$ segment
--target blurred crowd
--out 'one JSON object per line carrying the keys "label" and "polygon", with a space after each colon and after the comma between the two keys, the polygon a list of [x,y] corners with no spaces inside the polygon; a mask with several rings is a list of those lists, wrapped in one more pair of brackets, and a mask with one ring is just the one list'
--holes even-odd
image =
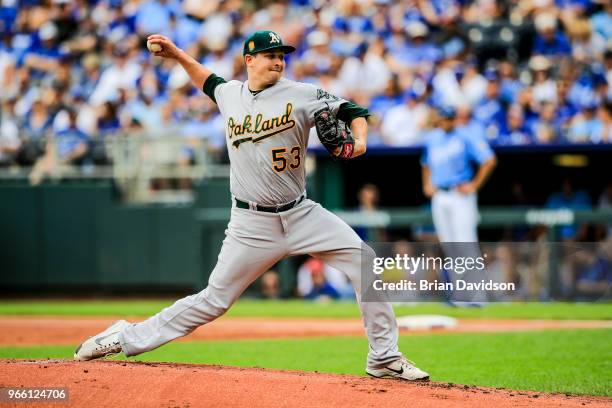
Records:
{"label": "blurred crowd", "polygon": [[[475,132],[484,132],[492,144],[511,145],[612,142],[612,2],[604,0],[401,0],[294,0],[283,2],[224,0],[6,0],[0,1],[0,83],[1,89],[0,164],[37,165],[44,170],[56,161],[71,163],[108,161],[108,157],[95,144],[116,133],[172,134],[206,146],[212,153],[224,156],[224,125],[214,103],[192,87],[186,74],[173,62],[150,56],[145,47],[146,37],[153,32],[166,35],[221,77],[245,80],[241,51],[244,38],[257,29],[272,29],[299,50],[288,56],[286,77],[309,82],[371,109],[371,145],[420,146],[432,124],[432,107],[452,104],[457,110],[459,123]],[[55,139],[53,153],[42,141]],[[190,161],[190,150],[185,148],[183,161]]]}
{"label": "blurred crowd", "polygon": [[[487,254],[485,275],[476,274],[477,281],[485,277],[496,282],[513,282],[516,290],[510,291],[491,292],[487,294],[487,301],[548,300],[552,294],[549,273],[553,261],[558,267],[559,290],[557,297],[568,300],[594,300],[609,299],[612,282],[612,224],[578,223],[573,225],[558,226],[555,239],[550,242],[549,227],[542,225],[481,229],[481,250]],[[422,254],[429,256],[442,256],[442,251],[433,225],[419,225],[415,223],[409,228],[353,228],[362,239],[375,245],[379,256],[394,257],[399,254],[417,257]],[[318,259],[309,257],[302,262],[297,270],[295,288],[291,295],[315,301],[354,299],[354,289],[343,273]],[[594,203],[586,191],[576,188],[570,177],[563,179],[560,190],[551,193],[544,206],[549,209],[569,209],[573,210],[610,209],[612,205],[612,182],[608,184]],[[374,184],[364,184],[358,192],[358,207],[354,210],[362,217],[375,215],[379,210],[380,192]],[[444,279],[443,272],[434,268],[419,270],[416,276],[407,271],[392,267],[385,271],[383,279],[388,282],[399,282],[405,279],[416,281],[423,279],[433,282]],[[270,270],[261,280],[261,292],[264,299],[281,297],[279,273]],[[402,301],[440,301],[443,296],[425,291],[401,293]],[[529,199],[517,190],[517,206],[528,206]],[[470,248],[459,244],[460,252]]]}

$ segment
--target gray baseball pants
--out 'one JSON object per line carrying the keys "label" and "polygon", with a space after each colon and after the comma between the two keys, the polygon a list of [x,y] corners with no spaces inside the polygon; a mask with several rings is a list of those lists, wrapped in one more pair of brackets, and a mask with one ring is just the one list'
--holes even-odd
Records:
{"label": "gray baseball pants", "polygon": [[398,349],[398,329],[391,303],[385,302],[361,302],[361,261],[370,262],[375,255],[373,250],[363,243],[356,233],[338,217],[311,200],[306,199],[301,203],[287,211],[279,213],[266,213],[233,207],[230,220],[216,266],[210,276],[208,286],[199,293],[181,299],[145,321],[130,325],[121,332],[119,337],[125,356],[132,356],[152,350],[170,341],[188,334],[200,326],[212,321],[225,313],[250,284],[281,259],[293,255],[311,254],[348,275],[356,293],[369,343],[368,367],[378,368],[402,357]]}

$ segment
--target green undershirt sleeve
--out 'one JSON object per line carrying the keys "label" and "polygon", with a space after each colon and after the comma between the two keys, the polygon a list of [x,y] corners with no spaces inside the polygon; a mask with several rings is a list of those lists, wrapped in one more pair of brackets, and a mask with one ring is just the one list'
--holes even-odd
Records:
{"label": "green undershirt sleeve", "polygon": [[346,102],[341,104],[337,114],[337,118],[350,125],[353,120],[358,117],[363,117],[367,119],[370,115],[368,109],[355,104],[351,102]]}
{"label": "green undershirt sleeve", "polygon": [[221,84],[226,83],[226,80],[218,76],[213,73],[208,77],[203,86],[203,92],[213,100],[216,104],[217,102],[214,95],[214,91],[217,86]]}

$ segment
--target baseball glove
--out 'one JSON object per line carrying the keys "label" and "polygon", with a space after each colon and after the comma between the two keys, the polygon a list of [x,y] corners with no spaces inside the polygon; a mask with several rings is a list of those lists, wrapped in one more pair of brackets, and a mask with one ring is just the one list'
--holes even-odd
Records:
{"label": "baseball glove", "polygon": [[321,142],[332,156],[336,158],[346,160],[352,157],[355,141],[348,126],[343,122],[335,118],[329,106],[318,111],[314,115],[314,121],[318,137]]}

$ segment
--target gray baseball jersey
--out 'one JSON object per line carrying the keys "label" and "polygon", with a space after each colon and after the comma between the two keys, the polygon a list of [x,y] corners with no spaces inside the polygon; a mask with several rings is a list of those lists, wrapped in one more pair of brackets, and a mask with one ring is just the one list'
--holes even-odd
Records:
{"label": "gray baseball jersey", "polygon": [[313,85],[297,82],[287,79],[281,79],[274,85],[254,95],[248,88],[248,82],[231,81],[217,85],[214,90],[214,96],[226,125],[226,139],[231,165],[230,188],[233,195],[243,200],[265,205],[275,205],[289,202],[300,196],[305,190],[305,171],[304,158],[310,129],[313,125],[314,112],[328,105],[336,114],[341,104],[348,101],[329,94]]}

